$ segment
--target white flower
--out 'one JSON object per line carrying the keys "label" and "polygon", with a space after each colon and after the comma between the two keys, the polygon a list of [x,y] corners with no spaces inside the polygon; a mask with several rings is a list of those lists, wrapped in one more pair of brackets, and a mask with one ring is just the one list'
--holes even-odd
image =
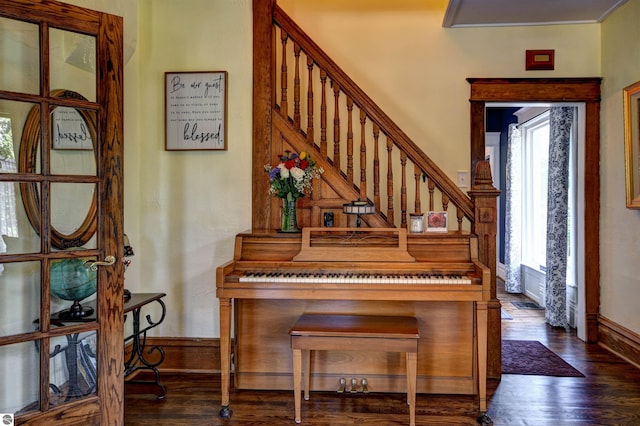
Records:
{"label": "white flower", "polygon": [[304,178],[305,172],[305,171],[297,167],[293,167],[293,168],[289,170],[289,171],[295,180],[299,181]]}
{"label": "white flower", "polygon": [[280,174],[281,178],[286,179],[289,177],[289,171],[284,164],[285,163],[280,163],[278,166],[279,169],[280,167]]}

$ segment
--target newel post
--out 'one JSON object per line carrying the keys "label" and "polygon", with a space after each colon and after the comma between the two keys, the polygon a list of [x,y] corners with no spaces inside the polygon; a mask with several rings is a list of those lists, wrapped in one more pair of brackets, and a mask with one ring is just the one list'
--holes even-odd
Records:
{"label": "newel post", "polygon": [[475,179],[469,194],[474,206],[474,221],[471,232],[478,236],[479,246],[479,260],[490,269],[491,275],[490,300],[488,308],[488,327],[489,331],[488,342],[488,365],[487,377],[500,379],[501,373],[501,316],[500,303],[497,298],[496,287],[496,276],[497,254],[496,249],[497,227],[497,198],[500,193],[493,185],[490,163],[484,159],[476,164]]}
{"label": "newel post", "polygon": [[477,163],[475,174],[475,180],[469,193],[474,206],[474,215],[475,219],[472,228],[472,232],[477,235],[480,243],[479,260],[491,269],[492,281],[491,298],[496,298],[496,290],[495,286],[496,272],[496,247],[497,225],[497,198],[501,192],[494,187],[492,177],[490,165],[488,161],[484,160]]}

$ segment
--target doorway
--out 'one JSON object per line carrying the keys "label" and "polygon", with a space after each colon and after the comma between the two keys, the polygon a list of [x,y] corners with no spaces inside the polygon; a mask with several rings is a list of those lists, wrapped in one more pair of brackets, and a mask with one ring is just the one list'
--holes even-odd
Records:
{"label": "doorway", "polygon": [[[576,330],[579,338],[585,341],[584,282],[584,234],[580,231],[584,216],[584,130],[585,103],[486,103],[486,150],[492,166],[494,184],[501,192],[498,203],[497,274],[503,280],[506,276],[504,263],[506,259],[517,259],[518,266],[511,269],[511,277],[516,270],[519,282],[511,283],[520,288],[523,294],[540,306],[545,306],[546,240],[546,213],[546,204],[549,127],[549,112],[551,107],[558,106],[575,107],[575,116],[573,121],[569,175],[569,193],[567,271],[567,323]],[[507,191],[516,184],[514,195],[518,197],[516,204],[519,215],[514,222],[520,231],[514,247],[518,253],[514,256],[506,256],[504,243],[508,231],[505,225]],[[517,178],[507,184],[507,160],[510,128],[522,138]]]}
{"label": "doorway", "polygon": [[[575,102],[584,104],[584,143],[581,147],[584,160],[584,176],[582,180],[583,186],[579,189],[584,195],[584,204],[590,207],[584,211],[583,220],[577,230],[583,235],[584,247],[584,264],[582,268],[584,287],[584,340],[588,343],[598,342],[599,278],[599,237],[600,201],[599,159],[600,143],[600,90],[601,78],[589,78],[511,79],[471,78],[467,79],[471,86],[470,107],[471,141],[471,163],[472,177],[475,178],[475,165],[485,159],[485,104],[494,102],[519,103],[534,103]],[[499,343],[502,339],[495,335],[490,345],[490,358],[495,355],[499,360]],[[500,316],[499,312],[490,312],[491,319],[498,322]]]}

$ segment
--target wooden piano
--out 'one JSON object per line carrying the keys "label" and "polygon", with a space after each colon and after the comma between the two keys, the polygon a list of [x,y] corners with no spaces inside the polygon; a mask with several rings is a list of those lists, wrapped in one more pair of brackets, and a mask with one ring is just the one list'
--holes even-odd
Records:
{"label": "wooden piano", "polygon": [[[234,259],[217,268],[217,295],[220,305],[220,334],[222,399],[220,417],[230,417],[231,344],[234,343],[233,360],[234,384],[237,389],[293,389],[292,364],[288,330],[302,313],[346,313],[414,316],[418,318],[420,330],[417,389],[418,393],[478,394],[480,416],[486,413],[487,331],[487,305],[490,299],[490,270],[478,261],[478,242],[474,235],[462,233],[408,234],[404,228],[304,228],[302,234],[266,233],[245,233],[236,235]],[[337,390],[340,378],[367,378],[369,391],[405,392],[404,362],[399,354],[373,352],[331,351],[318,353],[313,360],[312,390]],[[234,336],[232,340],[232,312]]]}

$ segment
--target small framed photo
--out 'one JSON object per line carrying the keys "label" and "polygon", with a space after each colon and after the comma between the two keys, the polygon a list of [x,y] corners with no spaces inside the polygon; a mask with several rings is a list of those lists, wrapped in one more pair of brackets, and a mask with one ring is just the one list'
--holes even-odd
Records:
{"label": "small framed photo", "polygon": [[165,72],[165,151],[185,150],[227,150],[227,142],[226,137],[227,71],[204,71],[202,72]]}
{"label": "small framed photo", "polygon": [[428,232],[448,232],[448,227],[447,212],[445,211],[427,211],[426,230]]}

